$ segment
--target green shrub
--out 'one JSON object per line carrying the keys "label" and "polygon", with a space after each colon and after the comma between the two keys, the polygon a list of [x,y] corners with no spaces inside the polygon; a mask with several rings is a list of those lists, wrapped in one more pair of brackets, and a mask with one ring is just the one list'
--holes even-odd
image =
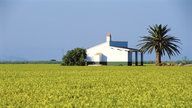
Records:
{"label": "green shrub", "polygon": [[63,56],[62,61],[62,65],[68,66],[72,66],[76,65],[77,66],[81,66],[85,65],[86,51],[85,49],[81,48],[75,48],[75,49],[67,51],[67,54]]}

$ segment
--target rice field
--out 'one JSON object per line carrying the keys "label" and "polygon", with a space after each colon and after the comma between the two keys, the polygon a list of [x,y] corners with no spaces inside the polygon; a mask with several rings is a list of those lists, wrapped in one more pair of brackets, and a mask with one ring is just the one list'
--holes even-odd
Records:
{"label": "rice field", "polygon": [[127,107],[160,107],[158,108],[167,107],[184,107],[188,108],[192,107],[192,66],[166,66],[162,67],[150,66],[105,66],[97,66],[93,67],[86,66],[82,67],[74,66],[69,66],[67,67],[56,64],[0,64],[0,107],[3,108],[9,107],[10,108],[15,108],[22,107],[20,108],[33,107],[62,107],[71,108],[92,107],[100,108]]}

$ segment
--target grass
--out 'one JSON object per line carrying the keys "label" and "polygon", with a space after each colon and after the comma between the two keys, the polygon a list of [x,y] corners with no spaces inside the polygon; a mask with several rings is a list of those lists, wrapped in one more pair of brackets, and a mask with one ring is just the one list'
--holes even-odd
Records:
{"label": "grass", "polygon": [[151,65],[143,66],[133,66],[129,67],[125,66],[107,66],[93,67],[83,66],[85,67],[71,66],[67,67],[56,64],[0,64],[0,107],[161,107],[192,107],[192,66],[174,66],[156,67]]}

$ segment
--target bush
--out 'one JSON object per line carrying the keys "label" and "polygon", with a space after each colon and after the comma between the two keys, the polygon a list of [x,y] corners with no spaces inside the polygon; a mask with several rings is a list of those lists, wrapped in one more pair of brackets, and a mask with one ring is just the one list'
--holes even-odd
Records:
{"label": "bush", "polygon": [[81,48],[75,48],[75,49],[67,51],[67,54],[63,56],[62,61],[62,65],[68,66],[72,66],[76,65],[77,66],[81,66],[85,65],[86,51],[85,49]]}

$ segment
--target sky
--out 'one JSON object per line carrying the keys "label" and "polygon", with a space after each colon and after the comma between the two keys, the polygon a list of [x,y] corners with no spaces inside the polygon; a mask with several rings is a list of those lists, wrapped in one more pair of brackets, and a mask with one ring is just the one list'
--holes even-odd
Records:
{"label": "sky", "polygon": [[[148,35],[147,28],[156,24],[168,25],[171,30],[167,35],[175,36],[180,39],[182,43],[180,53],[180,55],[171,57],[171,61],[178,60],[182,60],[182,58],[186,56],[188,60],[192,60],[192,51],[191,47],[192,33],[192,11],[192,1],[190,0],[0,0],[0,61],[7,60],[50,60],[52,59],[61,60],[64,54],[68,51],[77,47],[84,48],[88,48],[101,43],[104,42],[107,34],[111,32],[112,40],[119,40],[128,41],[128,47],[137,48],[138,41],[142,38],[139,37]],[[144,60],[155,60],[155,54],[146,54],[144,56]],[[165,61],[170,60],[166,55],[162,59]]]}

